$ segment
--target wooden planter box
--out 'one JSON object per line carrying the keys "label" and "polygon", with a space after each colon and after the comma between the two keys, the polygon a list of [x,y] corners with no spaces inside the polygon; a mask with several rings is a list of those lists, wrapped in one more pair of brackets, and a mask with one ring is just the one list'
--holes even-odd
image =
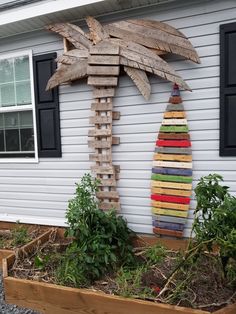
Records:
{"label": "wooden planter box", "polygon": [[[210,312],[181,307],[133,299],[130,299],[117,296],[113,296],[87,289],[80,289],[61,286],[54,284],[50,284],[34,281],[14,278],[9,276],[8,273],[15,260],[15,253],[3,260],[3,270],[5,294],[5,299],[7,303],[16,304],[20,306],[31,308],[47,314],[123,314],[209,314]],[[25,252],[29,252],[34,249],[35,245],[39,245],[39,242],[47,241],[51,232],[47,232],[32,243],[32,242],[24,248]],[[186,242],[179,240],[166,240],[160,241],[169,247],[182,249],[186,246]],[[236,304],[214,312],[214,314],[236,314]],[[144,238],[145,242],[152,243],[158,241],[151,238]],[[143,240],[138,239],[137,242],[141,241],[143,245]]]}
{"label": "wooden planter box", "polygon": [[[2,268],[2,265],[3,259],[14,253],[14,250],[12,249],[0,249],[0,268]],[[0,229],[3,230],[11,230],[15,228],[16,227],[16,223],[14,223],[0,222]],[[24,226],[27,228],[33,227],[33,225],[21,224],[19,225]],[[42,226],[42,232],[46,232],[49,228]],[[25,246],[22,246],[23,249]],[[27,246],[28,244],[25,245]]]}

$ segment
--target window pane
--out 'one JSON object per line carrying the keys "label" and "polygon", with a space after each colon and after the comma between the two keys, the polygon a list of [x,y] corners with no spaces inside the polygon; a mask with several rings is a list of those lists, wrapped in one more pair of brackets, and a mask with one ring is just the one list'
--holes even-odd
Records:
{"label": "window pane", "polygon": [[5,151],[4,144],[4,131],[2,130],[0,130],[0,151]]}
{"label": "window pane", "polygon": [[13,59],[3,59],[5,60],[0,60],[0,83],[13,82],[14,78],[13,65]]}
{"label": "window pane", "polygon": [[29,57],[27,56],[22,56],[24,57],[19,57],[15,58],[15,80],[17,81],[26,80],[30,78],[29,63]]}
{"label": "window pane", "polygon": [[14,129],[12,128],[16,129],[17,128],[18,130],[19,124],[18,114],[17,112],[13,112],[11,113],[6,113],[4,114],[5,126],[6,129]]}
{"label": "window pane", "polygon": [[18,151],[20,150],[19,139],[19,130],[17,129],[10,129],[12,130],[7,130],[5,131],[6,137],[6,151]]}
{"label": "window pane", "polygon": [[32,128],[33,126],[33,122],[32,111],[24,111],[19,113],[20,117],[20,128]]}
{"label": "window pane", "polygon": [[5,107],[6,106],[14,106],[16,104],[15,101],[15,90],[14,83],[12,83],[8,84],[0,85],[1,91],[1,106]]}
{"label": "window pane", "polygon": [[33,128],[29,129],[22,129],[20,130],[21,138],[21,150],[24,151],[34,151],[34,135]]}
{"label": "window pane", "polygon": [[31,88],[29,80],[28,82],[16,82],[16,101],[17,105],[24,105],[31,104]]}

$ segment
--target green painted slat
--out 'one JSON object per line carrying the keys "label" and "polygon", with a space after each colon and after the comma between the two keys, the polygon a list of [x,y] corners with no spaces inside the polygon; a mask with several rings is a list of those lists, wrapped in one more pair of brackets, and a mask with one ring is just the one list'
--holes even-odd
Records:
{"label": "green painted slat", "polygon": [[178,132],[182,133],[180,132],[187,133],[189,131],[188,128],[188,126],[161,126],[160,128],[160,132]]}
{"label": "green painted slat", "polygon": [[192,177],[182,176],[167,175],[157,174],[152,174],[151,179],[157,181],[161,181],[176,182],[187,183],[191,183],[192,181]]}

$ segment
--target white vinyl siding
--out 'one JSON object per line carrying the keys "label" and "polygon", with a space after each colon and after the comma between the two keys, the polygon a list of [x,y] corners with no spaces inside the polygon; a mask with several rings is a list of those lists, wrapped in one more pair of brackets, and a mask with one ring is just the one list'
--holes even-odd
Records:
{"label": "white vinyl siding", "polygon": [[[104,17],[101,21],[119,20],[125,17],[156,19],[167,22],[182,31],[191,41],[197,50],[201,60],[201,65],[175,57],[168,57],[168,61],[173,66],[192,88],[192,92],[181,92],[188,119],[193,149],[193,166],[194,188],[201,176],[216,172],[223,176],[232,193],[236,193],[236,157],[219,157],[219,24],[236,21],[236,1],[224,0],[192,4],[186,0],[185,7],[175,8],[168,7],[160,12],[146,9],[145,14],[130,11],[118,16]],[[13,221],[17,219],[25,222],[63,225],[65,212],[68,199],[72,198],[75,190],[75,184],[84,173],[89,171],[90,165],[88,158],[87,134],[90,127],[89,122],[91,98],[91,88],[84,82],[60,87],[60,104],[62,147],[62,158],[40,158],[39,164],[0,164],[0,220]],[[131,228],[139,233],[152,233],[152,225],[150,201],[150,178],[155,141],[171,90],[172,85],[151,75],[152,93],[150,100],[146,102],[128,77],[121,76],[114,101],[115,110],[121,112],[121,119],[114,122],[113,132],[115,136],[120,136],[120,144],[113,148],[114,164],[120,165],[121,169],[118,187],[121,198],[122,214],[128,221]],[[0,41],[1,53],[32,48],[34,55],[56,51],[60,54],[62,50],[62,39],[58,36],[43,31],[36,33],[30,33],[20,36],[7,38]],[[192,200],[190,213],[185,235],[189,235],[193,213],[196,202]]]}

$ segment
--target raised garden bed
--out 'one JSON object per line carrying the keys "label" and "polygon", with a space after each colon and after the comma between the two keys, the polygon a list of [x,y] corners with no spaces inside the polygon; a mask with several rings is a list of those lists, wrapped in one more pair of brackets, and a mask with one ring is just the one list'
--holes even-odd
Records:
{"label": "raised garden bed", "polygon": [[14,253],[15,250],[25,246],[28,243],[32,241],[47,231],[49,228],[41,226],[21,224],[15,223],[7,223],[1,222],[0,225],[0,268],[2,265],[2,260],[13,253]]}
{"label": "raised garden bed", "polygon": [[[40,281],[16,278],[12,277],[12,270],[16,261],[16,255],[12,254],[5,259],[3,265],[5,293],[6,302],[11,303],[41,311],[43,313],[47,313],[68,314],[77,313],[120,314],[128,313],[143,314],[149,313],[172,314],[206,314],[211,312],[201,310],[146,301],[134,299],[130,299],[112,295],[108,295],[104,293],[89,289],[80,289],[62,286],[50,283],[44,283],[42,278],[35,276]],[[25,246],[24,250],[18,249],[18,255],[25,256],[25,259],[30,254],[39,248],[40,242],[42,246],[53,236],[55,236],[55,230],[53,235],[50,231],[43,235],[37,240]],[[186,245],[186,241],[164,239],[165,244],[168,248],[183,249]],[[236,314],[236,304],[234,304],[213,312],[216,314]],[[56,236],[62,240],[58,241],[64,245],[61,232],[57,232]],[[143,239],[139,238],[135,243],[143,245]],[[153,238],[149,241],[154,243],[159,240]],[[218,299],[216,294],[215,300],[217,303]],[[45,277],[46,282],[51,280]]]}

